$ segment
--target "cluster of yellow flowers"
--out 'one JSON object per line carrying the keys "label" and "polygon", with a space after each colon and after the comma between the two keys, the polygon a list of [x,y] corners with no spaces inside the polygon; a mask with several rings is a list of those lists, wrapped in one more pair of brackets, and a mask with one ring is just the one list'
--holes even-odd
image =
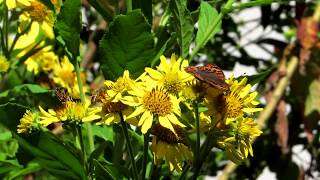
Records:
{"label": "cluster of yellow flowers", "polygon": [[[26,122],[30,124],[37,122],[42,126],[47,126],[52,123],[58,122],[71,123],[77,123],[94,122],[98,125],[103,124],[110,125],[123,121],[127,122],[141,130],[143,134],[151,133],[153,137],[151,148],[154,155],[154,161],[157,165],[163,158],[167,161],[171,170],[182,171],[182,166],[184,161],[190,162],[193,156],[186,139],[186,132],[194,132],[195,102],[200,105],[196,107],[205,107],[203,111],[199,111],[200,131],[205,134],[209,131],[220,132],[213,136],[217,138],[217,146],[225,150],[228,158],[235,162],[241,161],[247,158],[248,154],[253,155],[251,144],[253,139],[262,133],[259,129],[257,123],[250,117],[253,112],[261,111],[261,108],[255,108],[258,103],[255,99],[258,92],[250,92],[251,85],[246,84],[247,79],[236,80],[233,76],[225,81],[230,87],[230,91],[226,92],[220,92],[213,88],[198,80],[192,75],[186,72],[185,68],[189,66],[188,61],[177,57],[173,54],[169,61],[162,55],[160,64],[156,69],[146,68],[144,73],[136,79],[131,79],[129,71],[125,70],[122,77],[120,77],[115,81],[106,80],[102,88],[93,93],[91,100],[87,99],[83,102],[72,98],[66,98],[59,108],[44,110],[41,106],[39,114],[36,119],[29,110],[21,120],[21,124],[18,130],[20,132],[26,132],[29,128]],[[194,115],[192,120],[181,109],[183,106]],[[64,87],[74,88],[72,83],[62,85],[65,80],[59,84]]]}

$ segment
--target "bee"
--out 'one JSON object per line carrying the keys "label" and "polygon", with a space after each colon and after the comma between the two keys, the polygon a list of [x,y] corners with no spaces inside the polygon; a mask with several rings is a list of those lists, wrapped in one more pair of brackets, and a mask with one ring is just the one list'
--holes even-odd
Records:
{"label": "bee", "polygon": [[81,100],[77,98],[74,98],[69,94],[67,89],[62,87],[59,87],[55,89],[55,94],[58,99],[61,103],[64,103],[68,101],[77,102],[81,102]]}

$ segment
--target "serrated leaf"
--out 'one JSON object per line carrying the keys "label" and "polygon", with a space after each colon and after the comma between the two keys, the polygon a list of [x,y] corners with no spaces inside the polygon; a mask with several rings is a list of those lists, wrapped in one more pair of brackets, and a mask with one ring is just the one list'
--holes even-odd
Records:
{"label": "serrated leaf", "polygon": [[189,47],[192,41],[193,34],[194,28],[194,24],[190,13],[186,7],[186,1],[184,0],[171,0],[170,3],[170,8],[172,11],[173,16],[173,20],[174,22],[172,24],[175,29],[175,33],[176,31],[178,39],[177,40],[180,47],[180,55],[184,58],[188,56],[189,52]]}
{"label": "serrated leaf", "polygon": [[213,32],[211,34],[207,35],[212,27],[213,25],[214,20],[217,18],[218,14],[217,10],[214,8],[208,3],[204,1],[201,1],[199,17],[198,24],[198,31],[196,35],[196,44],[198,45],[202,45],[204,46],[216,33],[220,31],[221,27],[221,22],[215,27]]}
{"label": "serrated leaf", "polygon": [[150,62],[154,56],[154,43],[153,36],[151,33],[151,28],[140,10],[134,10],[126,15],[120,15],[116,16],[114,20],[110,25],[109,30],[104,36],[100,42],[100,46],[99,50],[100,54],[102,67],[101,67],[106,79],[114,80],[121,76],[122,76],[124,70],[129,70],[131,74],[135,77],[137,77],[144,71],[144,67],[149,65]]}
{"label": "serrated leaf", "polygon": [[80,36],[81,25],[80,20],[80,10],[81,4],[80,0],[66,0],[68,1],[64,1],[64,3],[58,16],[56,21],[55,28],[58,34],[65,43],[64,45],[67,53],[72,55],[72,59],[73,57],[74,61],[79,54]]}

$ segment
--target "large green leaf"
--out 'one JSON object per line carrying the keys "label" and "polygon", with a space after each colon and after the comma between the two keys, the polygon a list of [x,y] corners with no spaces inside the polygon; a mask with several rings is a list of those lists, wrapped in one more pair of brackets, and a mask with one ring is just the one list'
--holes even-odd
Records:
{"label": "large green leaf", "polygon": [[178,39],[177,40],[180,47],[180,54],[184,59],[189,53],[189,47],[192,41],[193,34],[194,28],[194,24],[190,13],[186,7],[186,0],[171,0],[170,3],[170,8],[172,11],[173,16],[173,20],[172,24],[175,29],[175,33],[176,31]]}
{"label": "large green leaf", "polygon": [[49,132],[41,132],[38,134],[33,134],[25,138],[20,137],[16,134],[13,135],[18,141],[22,152],[24,156],[27,154],[32,157],[36,158],[32,161],[39,163],[44,169],[48,170],[51,174],[60,178],[69,179],[86,179],[86,177],[82,164],[80,163],[81,159],[78,154],[74,154],[64,143]]}
{"label": "large green leaf", "polygon": [[207,36],[207,34],[209,31],[209,30],[213,24],[214,20],[217,18],[218,14],[217,10],[211,6],[211,5],[204,1],[202,1],[200,7],[200,11],[198,23],[198,31],[196,35],[196,43],[197,45],[201,44],[205,45],[216,33],[220,31],[221,27],[221,22],[215,27],[213,32]]}
{"label": "large green leaf", "polygon": [[148,66],[154,55],[154,45],[153,36],[150,31],[151,29],[145,18],[140,10],[134,10],[126,15],[120,15],[115,17],[114,21],[110,24],[109,31],[105,34],[103,38],[100,42],[100,50],[102,69],[106,79],[116,80],[120,75],[121,77],[124,70],[129,70],[131,74],[135,77],[139,76],[144,70],[144,66]]}
{"label": "large green leaf", "polygon": [[61,44],[65,47],[65,49],[69,56],[72,56],[72,59],[77,59],[75,58],[79,55],[80,35],[81,26],[80,19],[80,13],[81,1],[79,0],[69,0],[65,1],[57,18],[57,20],[55,26],[57,32],[59,36],[57,39],[58,39]]}
{"label": "large green leaf", "polygon": [[304,112],[305,116],[311,116],[313,112],[314,113],[319,115],[320,113],[320,93],[319,95],[320,87],[320,82],[318,79],[314,79],[311,83],[309,87],[309,92],[305,102],[305,110]]}

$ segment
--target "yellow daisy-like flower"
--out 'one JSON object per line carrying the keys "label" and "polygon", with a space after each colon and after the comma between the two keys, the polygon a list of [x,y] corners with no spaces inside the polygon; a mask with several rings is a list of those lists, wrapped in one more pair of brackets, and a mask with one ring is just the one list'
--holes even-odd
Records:
{"label": "yellow daisy-like flower", "polygon": [[107,88],[107,92],[106,92],[110,98],[113,102],[117,102],[121,100],[124,94],[128,91],[132,89],[136,82],[130,78],[129,71],[127,70],[125,70],[123,74],[123,77],[119,77],[116,82],[115,82],[108,80],[105,81],[104,84]]}
{"label": "yellow daisy-like flower", "polygon": [[51,52],[52,48],[51,46],[47,46],[28,58],[24,63],[26,64],[27,68],[28,71],[31,72],[36,75],[41,71],[47,73],[54,69],[54,68],[58,63],[58,57],[52,51]]}
{"label": "yellow daisy-like flower", "polygon": [[17,127],[17,133],[23,133],[31,131],[34,129],[36,129],[38,126],[38,121],[39,117],[37,112],[31,112],[30,110],[26,110],[26,111],[23,116],[20,120],[20,124]]}
{"label": "yellow daisy-like flower", "polygon": [[191,162],[192,160],[192,155],[193,157],[191,150],[185,145],[181,143],[170,143],[160,140],[157,136],[153,136],[151,148],[152,152],[153,150],[154,162],[157,166],[158,165],[160,161],[164,159],[169,165],[170,171],[177,170],[175,171],[181,172],[183,166],[183,162],[188,161],[186,162]]}
{"label": "yellow daisy-like flower", "polygon": [[178,60],[175,55],[176,54],[172,54],[170,61],[171,62],[168,62],[165,56],[161,56],[160,59],[161,61],[159,67],[155,70],[151,68],[145,68],[145,70],[148,74],[150,77],[146,76],[145,78],[150,78],[155,81],[160,86],[164,87],[166,91],[170,93],[171,94],[177,94],[181,92],[184,88],[185,87],[187,82],[191,81],[195,78],[193,76],[185,71],[184,70],[185,67],[189,66],[188,61],[180,58]]}
{"label": "yellow daisy-like flower", "polygon": [[78,123],[89,122],[102,118],[97,114],[101,111],[101,107],[90,107],[91,103],[88,99],[84,104],[80,102],[68,101],[64,102],[62,106],[55,110],[49,108],[48,112],[43,109],[43,108],[39,106],[40,112],[41,112],[40,117],[40,121],[39,123],[44,126],[47,126],[53,123],[58,122],[65,122],[65,121]]}
{"label": "yellow daisy-like flower", "polygon": [[32,1],[28,6],[23,9],[24,10],[22,14],[19,17],[19,21],[21,22],[21,26],[20,28],[26,27],[26,25],[30,23],[32,20],[32,23],[38,24],[39,26],[51,40],[52,39],[54,38],[53,26],[54,22],[54,13],[50,10],[43,4],[39,1]]}
{"label": "yellow daisy-like flower", "polygon": [[[178,100],[176,97],[169,94],[162,88],[155,87],[149,86],[137,86],[132,88],[132,90],[128,92],[131,96],[124,97],[122,101],[123,103],[136,108],[134,112],[127,118],[135,117],[141,115],[141,117],[137,126],[141,126],[141,130],[144,135],[149,129],[152,125],[154,119],[156,116],[161,126],[165,127],[169,129],[173,132],[175,132],[172,123],[183,127],[185,126],[180,122],[176,116],[181,116],[181,113]],[[151,83],[147,83],[148,85]]]}
{"label": "yellow daisy-like flower", "polygon": [[31,2],[35,1],[33,0],[6,0],[6,4],[9,10],[11,10],[17,7],[24,6],[30,6],[31,4]]}
{"label": "yellow daisy-like flower", "polygon": [[102,107],[101,116],[101,121],[100,121],[95,124],[99,125],[103,124],[110,125],[114,123],[120,123],[121,121],[120,113],[122,114],[124,121],[125,121],[135,126],[137,126],[138,123],[136,118],[132,118],[128,119],[127,117],[133,112],[133,108],[126,105],[119,101],[117,102],[113,102],[111,98],[108,96],[106,92],[102,91],[96,96],[98,96],[96,101],[100,104],[98,105]]}
{"label": "yellow daisy-like flower", "polygon": [[246,84],[248,78],[243,78],[240,82],[232,77],[225,81],[230,85],[230,91],[223,95],[219,94],[213,95],[209,95],[206,99],[206,103],[210,112],[211,109],[213,115],[219,118],[220,117],[224,119],[226,125],[231,122],[244,115],[244,113],[250,113],[257,112],[263,110],[263,108],[256,108],[255,106],[259,104],[255,99],[258,93],[256,92],[250,92],[251,86],[250,84]]}
{"label": "yellow daisy-like flower", "polygon": [[9,61],[7,61],[7,60],[4,56],[0,55],[0,73],[8,72],[6,71],[9,69],[10,65]]}
{"label": "yellow daisy-like flower", "polygon": [[252,143],[254,139],[262,134],[262,132],[258,127],[257,123],[251,118],[244,118],[242,117],[236,121],[232,125],[232,130],[234,134],[234,136],[226,138],[222,142],[218,143],[223,146],[226,150],[227,157],[231,160],[236,163],[238,163],[247,158],[249,154],[253,157]]}

